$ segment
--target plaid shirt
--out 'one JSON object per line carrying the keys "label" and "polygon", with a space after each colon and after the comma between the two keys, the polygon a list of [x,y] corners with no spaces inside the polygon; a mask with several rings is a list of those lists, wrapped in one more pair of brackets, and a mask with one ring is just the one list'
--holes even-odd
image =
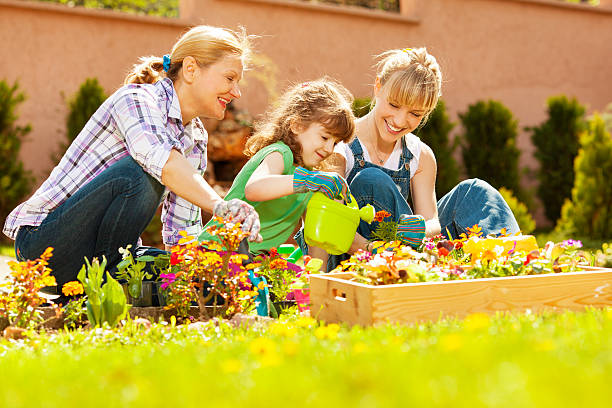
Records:
{"label": "plaid shirt", "polygon": [[[51,174],[31,198],[14,209],[6,220],[3,231],[10,239],[15,239],[20,225],[39,226],[48,214],[62,204],[65,200],[107,168],[129,154],[151,175],[161,183],[162,170],[173,148],[181,152],[195,168],[203,174],[207,164],[206,158],[208,135],[199,118],[194,118],[187,127],[183,126],[179,102],[170,79],[164,79],[154,84],[140,85],[131,84],[122,87],[106,100],[90,119]],[[201,209],[166,189],[162,210],[162,233],[164,244],[175,245],[180,238],[179,231],[184,230],[190,235],[197,236],[202,231]]]}

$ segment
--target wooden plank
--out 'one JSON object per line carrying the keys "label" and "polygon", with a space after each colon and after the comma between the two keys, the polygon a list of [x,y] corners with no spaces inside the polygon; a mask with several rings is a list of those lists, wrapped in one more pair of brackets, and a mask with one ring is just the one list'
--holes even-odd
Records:
{"label": "wooden plank", "polygon": [[367,326],[372,324],[372,318],[371,295],[373,287],[348,281],[347,279],[353,276],[352,274],[332,274],[336,276],[322,275],[311,275],[310,280],[310,308],[311,316],[329,323],[337,323],[346,322],[350,324],[356,324]]}
{"label": "wooden plank", "polygon": [[[498,311],[505,311],[580,310],[587,306],[598,307],[612,306],[612,269],[588,268],[590,271],[567,273],[439,282],[433,282],[379,286],[364,285],[347,281],[347,274],[336,274],[320,275],[318,280],[311,280],[311,300],[320,311],[319,318],[331,322],[343,321],[352,324],[368,325],[388,321],[407,323],[436,320],[443,316],[455,316],[461,318],[469,314],[479,312],[492,314]],[[345,293],[346,302],[338,301],[338,293]],[[313,316],[317,317],[316,309],[312,308]]]}

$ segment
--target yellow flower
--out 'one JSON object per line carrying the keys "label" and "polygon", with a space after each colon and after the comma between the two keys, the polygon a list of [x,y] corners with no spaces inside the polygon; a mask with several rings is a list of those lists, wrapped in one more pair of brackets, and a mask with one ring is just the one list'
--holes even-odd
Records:
{"label": "yellow flower", "polygon": [[283,344],[282,348],[284,353],[288,356],[293,356],[297,354],[299,347],[298,343],[294,341],[288,341]]}
{"label": "yellow flower", "polygon": [[368,349],[365,343],[361,342],[359,342],[353,345],[353,351],[355,354],[359,354],[364,352]]}
{"label": "yellow flower", "polygon": [[79,295],[84,293],[84,289],[80,282],[76,281],[70,281],[63,285],[62,289],[62,293],[66,296],[74,296]]}
{"label": "yellow flower", "polygon": [[455,333],[451,333],[440,338],[439,343],[442,349],[446,351],[453,351],[457,350],[461,348],[463,344],[463,339],[461,335]]}
{"label": "yellow flower", "polygon": [[334,340],[337,338],[339,329],[340,329],[339,325],[335,324],[329,324],[329,325],[316,328],[314,333],[317,338],[322,339],[327,339]]}
{"label": "yellow flower", "polygon": [[250,351],[254,354],[259,355],[267,355],[271,354],[275,352],[275,345],[270,339],[263,337],[259,337],[252,341],[249,347]]}
{"label": "yellow flower", "polygon": [[294,337],[297,333],[297,329],[294,327],[284,323],[279,322],[275,322],[269,325],[269,329],[272,334],[284,337]]}
{"label": "yellow flower", "polygon": [[468,234],[469,237],[476,236],[481,236],[482,234],[482,230],[480,226],[477,225],[479,224],[475,224],[474,226],[470,228],[468,226],[467,230]]}
{"label": "yellow flower", "polygon": [[223,361],[221,364],[221,368],[223,372],[228,373],[237,373],[241,371],[242,369],[242,364],[240,360],[234,359],[228,359],[230,360]]}
{"label": "yellow flower", "polygon": [[465,318],[464,323],[465,328],[472,331],[477,330],[488,327],[489,323],[489,316],[484,313],[474,313],[469,315]]}
{"label": "yellow flower", "polygon": [[305,328],[312,327],[316,322],[317,321],[313,318],[308,316],[302,316],[295,322],[296,326],[301,328]]}

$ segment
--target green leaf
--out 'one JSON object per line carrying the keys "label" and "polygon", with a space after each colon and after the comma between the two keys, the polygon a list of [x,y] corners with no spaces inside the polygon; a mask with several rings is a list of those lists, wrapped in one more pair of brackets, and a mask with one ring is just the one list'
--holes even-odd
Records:
{"label": "green leaf", "polygon": [[141,262],[153,262],[157,259],[153,256],[148,255],[144,255],[136,258],[136,261]]}
{"label": "green leaf", "polygon": [[107,282],[102,286],[102,312],[103,320],[109,323],[110,327],[115,327],[120,320],[124,317],[127,312],[127,303],[125,294],[120,284],[107,272],[106,274],[107,278]]}

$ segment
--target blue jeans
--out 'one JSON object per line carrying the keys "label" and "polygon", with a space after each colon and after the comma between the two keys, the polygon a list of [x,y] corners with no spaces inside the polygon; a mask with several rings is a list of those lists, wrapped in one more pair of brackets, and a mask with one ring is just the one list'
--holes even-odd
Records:
{"label": "blue jeans", "polygon": [[117,249],[131,244],[135,257],[146,254],[154,256],[166,252],[156,248],[137,247],[138,239],[153,217],[163,197],[164,186],[143,170],[143,168],[129,156],[113,164],[81,188],[47,216],[40,226],[23,226],[19,229],[15,243],[16,256],[20,260],[38,258],[47,247],[53,247],[53,255],[48,263],[60,289],[65,282],[75,280],[86,258],[91,261],[95,256],[101,260],[103,255],[107,260],[107,270],[113,270],[122,258]]}
{"label": "blue jeans", "polygon": [[[481,227],[484,235],[499,233],[502,228],[506,228],[509,233],[515,233],[520,230],[512,212],[499,192],[489,184],[479,179],[468,179],[460,183],[437,202],[438,216],[440,222],[442,234],[450,238],[458,238],[461,233],[465,233],[467,228],[477,224]],[[371,203],[377,211],[384,210],[392,214],[396,223],[401,214],[413,214],[411,207],[388,175],[376,168],[366,168],[358,173],[350,184],[350,189],[360,207]],[[376,223],[368,224],[361,220],[357,231],[366,238],[370,237]]]}

